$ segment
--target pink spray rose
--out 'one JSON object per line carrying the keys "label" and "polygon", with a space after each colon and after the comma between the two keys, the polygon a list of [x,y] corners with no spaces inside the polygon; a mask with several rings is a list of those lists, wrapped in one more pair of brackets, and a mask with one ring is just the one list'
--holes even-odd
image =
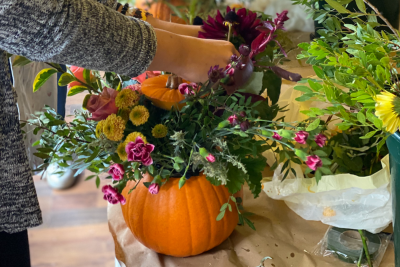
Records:
{"label": "pink spray rose", "polygon": [[239,120],[237,115],[235,114],[231,116],[228,118],[229,123],[234,126],[239,124]]}
{"label": "pink spray rose", "polygon": [[119,111],[115,104],[115,98],[118,93],[117,91],[111,88],[104,87],[102,93],[99,95],[91,95],[87,103],[85,108],[90,112],[92,113],[92,117],[88,119],[98,121],[106,119],[110,114],[115,114]]}
{"label": "pink spray rose", "polygon": [[126,147],[125,149],[127,154],[128,161],[141,162],[144,166],[149,166],[153,163],[153,159],[151,157],[151,152],[154,150],[155,146],[151,144],[145,144],[141,137],[138,136],[135,141],[136,142],[129,142]]}
{"label": "pink spray rose", "polygon": [[216,159],[215,160],[215,156],[210,153],[206,158],[207,161],[211,163],[214,163]]}
{"label": "pink spray rose", "polygon": [[182,95],[195,95],[194,90],[197,90],[197,84],[195,83],[186,84],[188,83],[183,83],[179,85],[178,89]]}
{"label": "pink spray rose", "polygon": [[309,133],[305,131],[300,131],[298,132],[297,132],[295,137],[294,139],[297,143],[302,144],[306,144],[306,141],[309,135]]}
{"label": "pink spray rose", "polygon": [[109,174],[112,176],[113,180],[118,181],[122,179],[124,174],[125,173],[124,168],[122,164],[114,164],[110,166],[108,173]]}
{"label": "pink spray rose", "polygon": [[280,136],[276,131],[272,137],[273,138],[277,140],[282,140],[282,138],[284,137]]}
{"label": "pink spray rose", "polygon": [[158,194],[159,190],[159,185],[156,183],[152,184],[148,187],[150,188],[148,189],[151,194]]}
{"label": "pink spray rose", "polygon": [[315,136],[315,142],[316,142],[318,146],[323,147],[324,147],[326,140],[327,142],[327,137],[323,134],[321,133]]}
{"label": "pink spray rose", "polygon": [[110,203],[115,205],[116,204],[121,203],[123,206],[126,202],[126,199],[120,194],[118,192],[115,188],[110,185],[105,185],[104,187],[103,185],[102,191],[104,194],[104,200],[106,200]]}
{"label": "pink spray rose", "polygon": [[129,89],[138,93],[141,95],[142,94],[141,90],[141,86],[143,85],[140,84],[133,84],[135,85],[130,85],[122,89]]}
{"label": "pink spray rose", "polygon": [[[73,73],[76,78],[83,82],[85,82],[83,75],[84,68],[73,66],[71,66],[70,69],[72,73]],[[83,85],[79,82],[77,81],[71,82],[73,83],[68,84],[68,90],[74,86]],[[94,75],[90,74],[91,78],[93,78],[93,76]]]}
{"label": "pink spray rose", "polygon": [[147,71],[138,76],[134,78],[131,79],[138,81],[140,83],[144,83],[142,82],[148,78],[151,78],[161,75],[161,72],[159,71]]}
{"label": "pink spray rose", "polygon": [[306,163],[309,168],[315,171],[316,170],[320,167],[324,166],[323,165],[321,159],[316,155],[312,156],[308,156],[307,159]]}

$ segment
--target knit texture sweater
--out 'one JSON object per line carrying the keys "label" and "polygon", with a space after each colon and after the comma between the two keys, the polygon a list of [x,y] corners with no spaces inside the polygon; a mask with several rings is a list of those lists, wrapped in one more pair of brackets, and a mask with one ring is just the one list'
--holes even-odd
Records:
{"label": "knit texture sweater", "polygon": [[153,28],[147,23],[134,18],[128,18],[115,11],[117,2],[113,0],[0,0],[0,232],[15,233],[42,224],[42,218],[20,128],[16,93],[11,85],[7,53],[24,56],[33,61],[51,62],[68,65],[74,65],[94,70],[109,71],[133,77],[137,76],[145,71],[155,55],[157,43]]}

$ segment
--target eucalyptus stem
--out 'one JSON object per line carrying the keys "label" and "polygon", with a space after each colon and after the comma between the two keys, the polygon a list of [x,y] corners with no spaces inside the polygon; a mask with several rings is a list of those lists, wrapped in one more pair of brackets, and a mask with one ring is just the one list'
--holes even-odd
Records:
{"label": "eucalyptus stem", "polygon": [[374,10],[374,11],[386,24],[391,30],[397,38],[397,40],[399,40],[400,42],[400,38],[397,32],[388,20],[380,13],[378,9],[367,0],[363,0],[370,8]]}
{"label": "eucalyptus stem", "polygon": [[359,233],[361,237],[363,244],[364,251],[366,256],[369,267],[373,267],[373,266],[369,252],[365,236],[363,230],[358,230]]}

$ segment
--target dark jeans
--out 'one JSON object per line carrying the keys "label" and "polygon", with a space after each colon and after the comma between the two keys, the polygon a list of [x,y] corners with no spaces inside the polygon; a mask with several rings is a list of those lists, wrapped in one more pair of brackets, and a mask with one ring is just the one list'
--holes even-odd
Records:
{"label": "dark jeans", "polygon": [[4,232],[0,232],[0,267],[31,267],[30,260],[30,256],[28,238],[27,229],[25,231],[13,234],[9,234]]}

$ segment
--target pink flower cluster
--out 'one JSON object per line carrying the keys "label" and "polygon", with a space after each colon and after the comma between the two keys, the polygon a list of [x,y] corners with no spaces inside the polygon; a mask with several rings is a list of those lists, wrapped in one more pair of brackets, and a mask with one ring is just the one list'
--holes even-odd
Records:
{"label": "pink flower cluster", "polygon": [[195,90],[196,92],[198,87],[196,83],[189,83],[191,84],[185,83],[183,83],[179,85],[178,89],[182,95],[195,95]]}
{"label": "pink flower cluster", "polygon": [[104,187],[103,185],[102,191],[104,194],[104,200],[106,200],[110,203],[115,205],[116,204],[121,203],[123,206],[126,202],[126,199],[120,194],[118,192],[115,188],[110,185],[105,185]]}
{"label": "pink flower cluster", "polygon": [[115,181],[119,181],[122,180],[123,177],[125,172],[122,164],[114,164],[110,166],[108,173],[109,174],[111,175],[113,180]]}
{"label": "pink flower cluster", "polygon": [[153,164],[153,160],[151,156],[151,152],[153,152],[155,147],[154,145],[150,144],[145,144],[143,140],[139,135],[134,142],[129,142],[126,147],[125,149],[127,154],[128,161],[141,162],[144,166],[149,166]]}

